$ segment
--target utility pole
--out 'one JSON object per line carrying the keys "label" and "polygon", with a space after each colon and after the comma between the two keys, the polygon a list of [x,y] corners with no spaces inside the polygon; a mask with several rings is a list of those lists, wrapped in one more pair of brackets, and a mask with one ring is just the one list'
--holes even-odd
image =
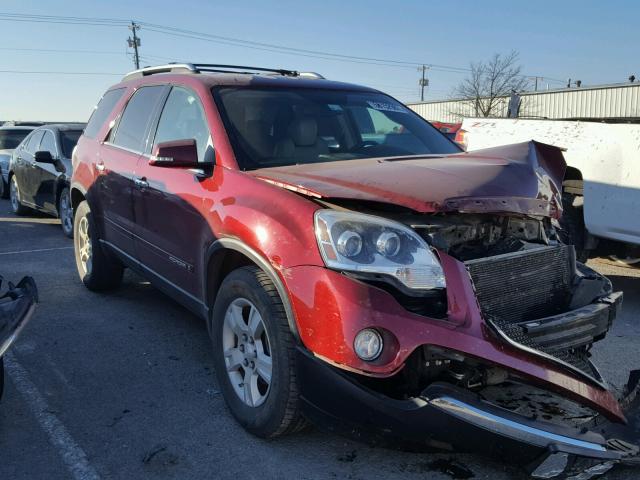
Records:
{"label": "utility pole", "polygon": [[135,32],[141,27],[132,21],[129,28],[132,32],[132,37],[134,38],[129,37],[127,41],[129,47],[134,49],[134,62],[136,69],[140,69],[139,55],[138,48],[141,44],[140,39]]}
{"label": "utility pole", "polygon": [[419,81],[419,84],[421,88],[421,101],[424,101],[424,93],[425,87],[429,86],[429,81],[426,77],[426,70],[429,68],[425,65],[422,65],[422,67],[418,69],[422,71],[422,77]]}

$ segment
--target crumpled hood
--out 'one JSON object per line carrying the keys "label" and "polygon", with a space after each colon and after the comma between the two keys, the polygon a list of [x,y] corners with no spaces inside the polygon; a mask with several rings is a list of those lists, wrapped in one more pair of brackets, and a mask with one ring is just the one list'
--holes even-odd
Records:
{"label": "crumpled hood", "polygon": [[454,211],[463,212],[508,212],[559,217],[561,213],[561,187],[566,165],[560,148],[532,141],[523,143],[443,156],[422,156],[349,160],[259,169],[248,173],[273,184],[312,197],[327,199],[346,199],[381,202],[403,206],[422,213]]}

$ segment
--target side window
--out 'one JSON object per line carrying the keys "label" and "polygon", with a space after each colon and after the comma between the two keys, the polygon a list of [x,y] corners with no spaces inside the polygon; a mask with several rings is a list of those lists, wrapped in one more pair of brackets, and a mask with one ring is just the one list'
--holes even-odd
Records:
{"label": "side window", "polygon": [[97,135],[100,129],[109,115],[113,110],[116,104],[120,100],[126,89],[124,88],[120,88],[118,89],[110,90],[105,93],[94,110],[84,130],[84,135],[93,138]]}
{"label": "side window", "polygon": [[36,130],[29,138],[28,142],[25,146],[26,151],[33,154],[38,148],[43,135],[43,130]]}
{"label": "side window", "polygon": [[176,140],[195,139],[198,152],[198,162],[213,162],[213,150],[211,143],[210,134],[203,107],[197,95],[189,90],[179,87],[174,87],[171,91],[164,106],[158,125],[154,141],[154,145],[159,143]]}
{"label": "side window", "polygon": [[165,86],[151,86],[149,87],[142,87],[137,90],[127,104],[119,122],[114,136],[111,142],[116,145],[125,148],[141,153],[144,149],[147,131],[149,125],[155,108],[164,91]]}
{"label": "side window", "polygon": [[44,151],[48,151],[55,157],[57,154],[54,137],[50,131],[45,131],[44,136],[38,148],[38,150]]}

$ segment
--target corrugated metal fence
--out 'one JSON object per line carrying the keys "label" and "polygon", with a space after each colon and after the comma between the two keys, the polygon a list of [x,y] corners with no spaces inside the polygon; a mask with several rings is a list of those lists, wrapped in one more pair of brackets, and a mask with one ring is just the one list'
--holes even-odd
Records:
{"label": "corrugated metal fence", "polygon": [[[521,96],[520,117],[532,117],[556,119],[601,118],[640,118],[640,83],[621,84],[524,93]],[[463,100],[446,100],[407,104],[412,109],[427,120],[447,122],[459,122],[465,117],[478,117],[470,102]],[[500,98],[500,103],[494,116],[499,117],[506,117],[509,97]]]}

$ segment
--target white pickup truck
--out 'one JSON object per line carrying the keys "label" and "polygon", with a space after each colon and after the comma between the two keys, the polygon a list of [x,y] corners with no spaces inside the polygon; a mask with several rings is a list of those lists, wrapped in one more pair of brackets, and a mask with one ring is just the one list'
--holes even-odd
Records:
{"label": "white pickup truck", "polygon": [[564,154],[568,167],[563,186],[564,213],[562,223],[565,239],[574,244],[579,257],[584,261],[597,246],[599,252],[629,259],[629,263],[637,262],[640,252],[640,124],[610,124],[591,122],[515,119],[488,119],[468,118],[463,121],[461,129],[464,143],[469,151],[513,143],[534,140],[567,149]]}

